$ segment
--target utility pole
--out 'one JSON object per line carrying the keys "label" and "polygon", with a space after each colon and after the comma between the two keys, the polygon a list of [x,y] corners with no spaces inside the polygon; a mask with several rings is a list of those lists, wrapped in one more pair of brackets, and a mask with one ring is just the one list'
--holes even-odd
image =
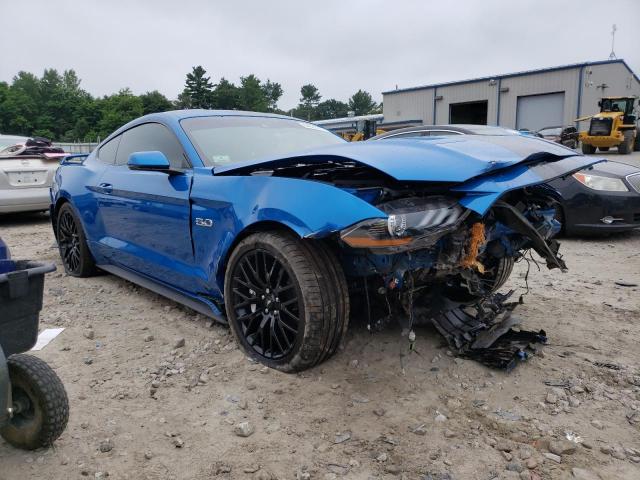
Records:
{"label": "utility pole", "polygon": [[612,43],[611,52],[609,56],[609,59],[612,60],[617,58],[614,51],[615,38],[615,34],[617,30],[617,27],[614,23],[612,26],[611,37],[612,35]]}

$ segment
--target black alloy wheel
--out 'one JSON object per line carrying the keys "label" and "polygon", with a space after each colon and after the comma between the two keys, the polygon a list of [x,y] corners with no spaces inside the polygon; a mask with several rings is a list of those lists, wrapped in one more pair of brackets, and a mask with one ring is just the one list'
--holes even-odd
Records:
{"label": "black alloy wheel", "polygon": [[258,355],[271,360],[278,360],[287,356],[292,350],[297,339],[301,324],[301,313],[304,307],[299,296],[298,290],[292,279],[292,274],[272,253],[259,249],[245,253],[239,260],[233,272],[232,281],[233,285],[231,303],[246,342]]}
{"label": "black alloy wheel", "polygon": [[82,225],[72,207],[69,203],[65,203],[59,209],[56,224],[56,237],[62,262],[66,272],[70,275],[78,277],[85,277],[93,275],[97,272],[94,260],[88,247]]}
{"label": "black alloy wheel", "polygon": [[80,238],[78,232],[78,227],[70,211],[62,211],[58,220],[58,242],[61,256],[65,269],[70,272],[75,272],[79,270],[81,261],[80,254]]}
{"label": "black alloy wheel", "polygon": [[226,313],[230,328],[240,348],[252,359],[270,367],[287,372],[298,372],[314,366],[333,355],[338,349],[347,329],[349,314],[349,294],[345,276],[341,266],[329,245],[320,241],[304,240],[289,232],[283,231],[253,233],[239,242],[230,254],[225,274],[224,295]]}

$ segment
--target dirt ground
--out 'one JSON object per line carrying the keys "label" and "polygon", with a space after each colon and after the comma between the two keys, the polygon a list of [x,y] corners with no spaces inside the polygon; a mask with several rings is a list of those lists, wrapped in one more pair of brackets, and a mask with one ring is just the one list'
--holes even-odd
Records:
{"label": "dirt ground", "polygon": [[[46,215],[25,215],[0,219],[0,234],[16,257],[57,261],[58,271],[47,276],[41,328],[61,326],[67,329],[38,355],[50,363],[66,385],[71,405],[69,426],[52,449],[32,452],[18,451],[0,440],[0,480],[98,478],[131,479],[207,479],[211,478],[302,479],[365,478],[450,479],[640,479],[640,287],[615,283],[640,284],[640,231],[598,239],[563,239],[561,250],[570,269],[566,272],[531,269],[529,291],[517,312],[529,329],[545,328],[551,340],[542,352],[508,374],[453,357],[434,328],[417,329],[417,353],[401,357],[408,345],[396,326],[371,335],[363,325],[352,325],[343,349],[330,361],[299,375],[286,375],[252,363],[236,348],[227,328],[157,295],[111,275],[78,280],[64,274]],[[519,263],[508,285],[524,294],[526,263]],[[256,431],[248,437],[238,436],[233,430],[244,421]]]}

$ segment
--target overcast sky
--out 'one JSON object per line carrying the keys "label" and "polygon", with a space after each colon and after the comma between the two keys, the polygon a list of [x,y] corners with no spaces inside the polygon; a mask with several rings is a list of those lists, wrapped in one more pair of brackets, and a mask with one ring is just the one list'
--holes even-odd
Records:
{"label": "overcast sky", "polygon": [[617,24],[615,53],[640,75],[640,0],[584,0],[566,1],[460,0],[438,1],[416,0],[315,0],[251,0],[134,0],[0,0],[0,81],[9,81],[21,69],[40,75],[45,68],[76,69],[84,89],[95,95],[109,94],[127,86],[137,94],[156,89],[174,100],[184,85],[185,74],[195,65],[202,65],[216,82],[221,76],[238,83],[240,77],[254,72],[260,79],[281,82],[285,93],[278,105],[284,110],[298,103],[300,85],[313,82],[324,97],[345,100],[359,88],[370,91],[379,102],[383,90],[539,68],[578,62],[608,59],[611,48],[611,24]]}

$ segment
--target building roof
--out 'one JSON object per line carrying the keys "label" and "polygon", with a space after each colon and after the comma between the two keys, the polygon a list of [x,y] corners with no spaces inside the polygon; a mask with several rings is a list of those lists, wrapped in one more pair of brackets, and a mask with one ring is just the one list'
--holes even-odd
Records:
{"label": "building roof", "polygon": [[608,60],[578,63],[546,68],[530,70],[512,73],[481,77],[463,80],[431,84],[392,90],[382,92],[383,95],[388,95],[398,93],[443,87],[477,82],[482,81],[496,80],[557,71],[590,66],[619,63],[625,66],[639,83],[640,79],[633,71],[623,59]]}

